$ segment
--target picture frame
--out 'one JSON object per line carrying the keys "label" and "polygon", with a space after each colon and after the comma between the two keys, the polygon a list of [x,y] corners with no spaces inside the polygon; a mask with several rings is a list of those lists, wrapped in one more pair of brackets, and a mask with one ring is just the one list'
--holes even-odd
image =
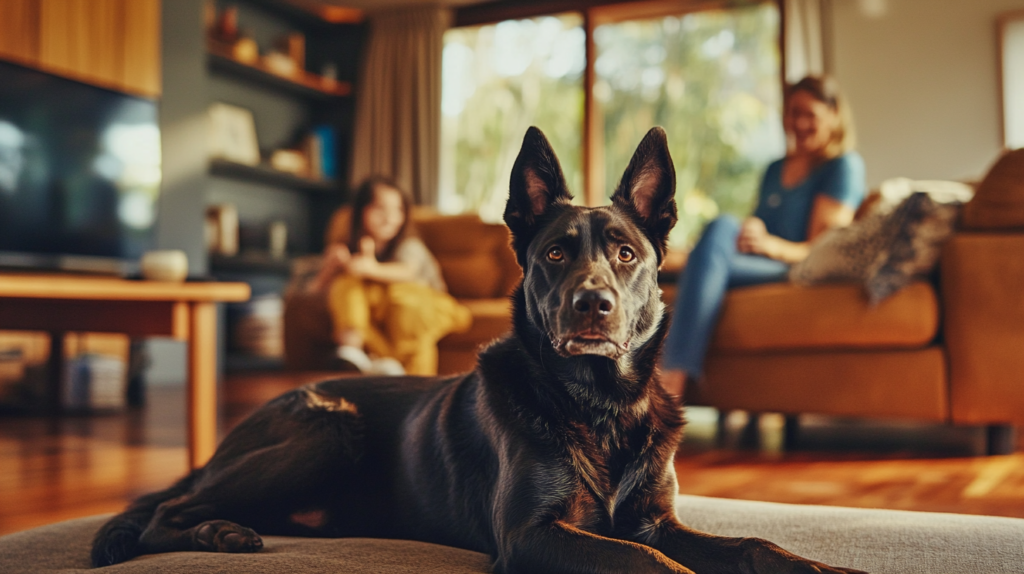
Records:
{"label": "picture frame", "polygon": [[260,163],[260,153],[253,114],[250,110],[224,103],[217,102],[210,105],[208,112],[210,129],[209,142],[209,150],[211,158],[221,159],[255,167]]}

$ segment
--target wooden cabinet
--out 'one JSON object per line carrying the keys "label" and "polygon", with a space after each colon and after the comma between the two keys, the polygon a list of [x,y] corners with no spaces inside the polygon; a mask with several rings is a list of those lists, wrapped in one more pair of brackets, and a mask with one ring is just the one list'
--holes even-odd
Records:
{"label": "wooden cabinet", "polygon": [[160,0],[3,0],[0,4],[0,57],[73,79],[112,89],[149,97],[158,97],[161,92],[160,53]]}
{"label": "wooden cabinet", "polygon": [[38,62],[39,53],[40,27],[40,0],[5,0],[0,3],[0,57],[26,63]]}

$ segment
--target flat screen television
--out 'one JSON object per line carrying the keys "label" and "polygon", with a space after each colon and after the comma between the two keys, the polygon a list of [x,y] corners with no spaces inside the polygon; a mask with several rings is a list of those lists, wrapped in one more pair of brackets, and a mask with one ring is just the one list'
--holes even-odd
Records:
{"label": "flat screen television", "polygon": [[122,273],[135,273],[140,255],[153,246],[161,175],[160,141],[156,102],[89,85],[6,62],[0,62],[0,267],[22,267]]}

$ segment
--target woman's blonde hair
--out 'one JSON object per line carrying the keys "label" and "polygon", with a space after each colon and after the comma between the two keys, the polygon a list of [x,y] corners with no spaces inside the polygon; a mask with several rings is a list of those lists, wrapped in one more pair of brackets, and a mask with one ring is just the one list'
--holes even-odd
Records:
{"label": "woman's blonde hair", "polygon": [[856,139],[852,113],[835,79],[829,76],[807,76],[794,84],[790,85],[786,91],[785,104],[785,113],[789,114],[789,103],[793,94],[800,91],[806,92],[815,99],[827,105],[837,114],[837,125],[833,131],[831,139],[825,147],[822,153],[822,159],[831,159],[839,156],[854,149],[856,144]]}

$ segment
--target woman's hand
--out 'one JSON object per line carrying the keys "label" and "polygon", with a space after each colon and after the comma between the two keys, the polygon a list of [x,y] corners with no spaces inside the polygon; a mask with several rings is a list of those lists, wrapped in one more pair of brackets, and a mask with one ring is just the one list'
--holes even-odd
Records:
{"label": "woman's hand", "polygon": [[791,264],[803,260],[809,253],[810,242],[792,242],[768,233],[765,224],[760,218],[750,217],[743,222],[737,240],[737,250],[742,253],[758,255]]}
{"label": "woman's hand", "polygon": [[737,240],[737,250],[742,253],[769,256],[769,251],[772,237],[767,231],[764,221],[756,217],[749,217],[742,223]]}

